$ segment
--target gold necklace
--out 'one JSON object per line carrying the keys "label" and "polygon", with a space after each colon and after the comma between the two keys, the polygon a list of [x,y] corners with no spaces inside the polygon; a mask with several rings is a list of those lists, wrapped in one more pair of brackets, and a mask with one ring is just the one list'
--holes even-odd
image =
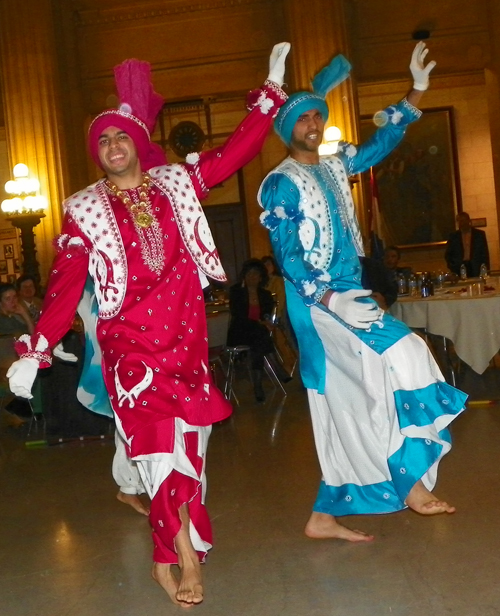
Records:
{"label": "gold necklace", "polygon": [[109,189],[114,195],[116,197],[122,201],[132,215],[135,223],[142,228],[146,228],[150,227],[154,220],[153,216],[148,212],[149,206],[148,190],[150,185],[151,179],[147,173],[143,173],[143,181],[141,185],[138,189],[139,203],[133,203],[128,194],[121,190],[113,183],[106,179],[106,184]]}

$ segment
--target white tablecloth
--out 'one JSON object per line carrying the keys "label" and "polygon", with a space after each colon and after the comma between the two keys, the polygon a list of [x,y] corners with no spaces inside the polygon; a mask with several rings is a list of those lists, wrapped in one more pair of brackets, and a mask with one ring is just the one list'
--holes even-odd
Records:
{"label": "white tablecloth", "polygon": [[458,297],[454,295],[442,295],[425,299],[415,298],[399,298],[389,312],[412,328],[424,328],[430,333],[448,338],[453,342],[457,355],[477,373],[482,374],[488,366],[491,359],[500,349],[500,294],[490,295],[486,294],[478,297]]}

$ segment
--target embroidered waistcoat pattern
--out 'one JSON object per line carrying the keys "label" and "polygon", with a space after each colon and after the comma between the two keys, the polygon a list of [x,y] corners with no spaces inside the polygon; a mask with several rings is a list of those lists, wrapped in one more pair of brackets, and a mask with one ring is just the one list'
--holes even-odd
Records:
{"label": "embroidered waistcoat pattern", "polygon": [[[89,272],[95,283],[96,298],[99,306],[99,318],[104,319],[111,319],[119,313],[125,297],[128,269],[125,250],[119,228],[105,188],[104,179],[68,198],[64,203],[64,210],[68,213],[92,244],[89,262]],[[209,277],[222,281],[226,279],[206,218],[187,171],[181,164],[153,168],[149,171],[153,182],[170,201],[183,240],[194,261],[201,272]]]}
{"label": "embroidered waistcoat pattern", "polygon": [[[299,236],[305,252],[305,259],[317,268],[327,270],[331,262],[334,244],[333,229],[328,201],[320,186],[313,175],[308,171],[307,167],[288,157],[270,173],[281,173],[290,179],[295,185],[299,192],[299,208],[306,220],[300,225]],[[359,256],[364,255],[361,233],[356,215],[348,178],[344,165],[339,158],[332,156],[321,159],[319,169],[325,183],[334,194],[338,210],[333,212],[340,216],[343,227],[349,229]]]}

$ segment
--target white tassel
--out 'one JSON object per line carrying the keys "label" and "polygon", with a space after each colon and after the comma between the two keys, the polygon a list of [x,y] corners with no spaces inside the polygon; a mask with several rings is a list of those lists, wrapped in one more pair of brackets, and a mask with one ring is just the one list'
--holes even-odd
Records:
{"label": "white tassel", "polygon": [[197,163],[199,161],[200,157],[199,153],[195,152],[190,152],[186,157],[186,163],[189,164],[193,165]]}
{"label": "white tassel", "polygon": [[40,334],[36,346],[35,351],[41,352],[45,351],[48,347],[49,345],[47,340],[44,336]]}
{"label": "white tassel", "polygon": [[68,246],[77,245],[84,245],[84,242],[82,238],[78,237],[72,237],[74,238],[70,238],[68,242]]}
{"label": "white tassel", "polygon": [[317,285],[311,282],[304,282],[303,285],[304,293],[306,296],[310,296],[314,294],[317,289]]}
{"label": "white tassel", "polygon": [[391,119],[391,123],[395,125],[399,124],[403,116],[402,112],[398,111],[396,111],[392,114]]}
{"label": "white tassel", "polygon": [[261,112],[266,116],[273,107],[274,105],[273,99],[266,97],[264,93],[263,92],[259,98],[258,103],[259,107],[260,105]]}
{"label": "white tassel", "polygon": [[357,154],[357,150],[355,146],[351,144],[346,148],[345,152],[347,156],[351,158],[355,156]]}
{"label": "white tassel", "polygon": [[31,336],[28,334],[24,334],[19,337],[18,341],[26,344],[28,349],[28,351],[32,351],[32,349]]}

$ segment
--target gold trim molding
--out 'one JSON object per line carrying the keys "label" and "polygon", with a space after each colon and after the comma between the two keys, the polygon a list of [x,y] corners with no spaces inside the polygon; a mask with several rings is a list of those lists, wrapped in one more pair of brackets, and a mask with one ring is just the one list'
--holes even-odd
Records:
{"label": "gold trim molding", "polygon": [[91,9],[75,12],[77,25],[83,27],[101,24],[110,24],[143,19],[151,19],[166,16],[179,15],[197,12],[248,6],[260,4],[272,4],[277,0],[208,0],[196,2],[186,2],[182,0],[177,0],[165,6],[166,2],[151,2],[147,4],[141,3],[141,8],[125,6],[107,9]]}
{"label": "gold trim molding", "polygon": [[[441,89],[470,86],[485,85],[485,75],[483,70],[475,72],[451,75],[441,75],[431,76],[431,89],[434,91]],[[410,79],[403,80],[394,80],[383,82],[358,82],[357,88],[360,97],[374,96],[384,94],[400,93],[408,90],[411,86]]]}

